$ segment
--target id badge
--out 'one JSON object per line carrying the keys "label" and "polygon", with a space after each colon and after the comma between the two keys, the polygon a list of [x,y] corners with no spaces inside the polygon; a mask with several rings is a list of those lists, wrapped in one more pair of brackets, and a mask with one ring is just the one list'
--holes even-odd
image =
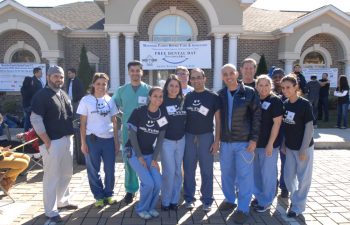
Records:
{"label": "id badge", "polygon": [[291,120],[289,121],[294,121],[294,119],[295,113],[293,112],[287,111],[287,114],[286,119]]}
{"label": "id badge", "polygon": [[139,96],[138,99],[138,103],[142,105],[146,105],[147,103],[147,97],[141,96]]}
{"label": "id badge", "polygon": [[163,127],[164,125],[168,124],[168,122],[166,118],[167,117],[163,117],[159,119],[158,118],[157,122],[159,126],[159,127]]}
{"label": "id badge", "polygon": [[166,107],[168,114],[173,114],[177,111],[176,110],[175,106],[168,106]]}
{"label": "id badge", "polygon": [[209,111],[209,109],[202,105],[201,105],[198,111],[200,113],[205,116],[207,116],[207,115]]}
{"label": "id badge", "polygon": [[272,103],[264,101],[262,105],[262,108],[265,110],[267,110],[271,104]]}

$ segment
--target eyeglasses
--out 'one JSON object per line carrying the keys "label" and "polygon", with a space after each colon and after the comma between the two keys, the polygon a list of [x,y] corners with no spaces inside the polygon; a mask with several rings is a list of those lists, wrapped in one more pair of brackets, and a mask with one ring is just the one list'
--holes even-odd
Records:
{"label": "eyeglasses", "polygon": [[176,74],[176,75],[181,76],[187,76],[187,73],[183,73],[179,72],[177,73]]}

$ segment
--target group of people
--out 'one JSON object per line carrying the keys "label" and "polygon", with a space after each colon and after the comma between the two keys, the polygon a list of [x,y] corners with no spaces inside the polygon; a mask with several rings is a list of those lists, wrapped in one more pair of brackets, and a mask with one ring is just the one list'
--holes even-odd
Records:
{"label": "group of people", "polygon": [[[108,94],[109,77],[103,73],[97,73],[93,76],[90,93],[80,99],[76,112],[80,117],[81,149],[85,156],[89,185],[98,207],[116,203],[113,197],[115,180],[115,158],[122,144],[122,156],[125,163],[125,204],[134,202],[135,194],[140,188],[139,202],[136,207],[137,214],[145,220],[160,216],[156,208],[161,192],[161,210],[176,210],[179,206],[183,186],[184,207],[191,209],[195,207],[196,169],[199,163],[201,179],[201,203],[204,211],[210,211],[213,203],[213,169],[214,155],[219,152],[222,186],[225,199],[218,209],[235,211],[233,217],[236,223],[245,223],[249,217],[250,206],[259,213],[270,209],[279,182],[282,197],[288,197],[290,192],[291,204],[286,215],[295,218],[305,210],[306,200],[311,183],[313,158],[313,112],[310,102],[299,95],[300,91],[297,74],[285,75],[282,69],[276,68],[270,75],[260,75],[255,80],[256,62],[252,59],[245,59],[241,65],[242,80],[239,80],[239,72],[233,64],[227,64],[222,67],[221,74],[225,87],[216,93],[205,87],[207,77],[203,69],[197,68],[190,71],[185,67],[178,67],[173,75],[169,76],[163,88],[157,86],[152,87],[141,81],[143,73],[142,64],[136,60],[128,63],[130,82],[118,88],[111,98]],[[45,214],[54,222],[60,222],[59,208],[74,209],[78,207],[70,201],[68,188],[73,172],[73,152],[72,143],[74,111],[72,105],[72,98],[62,89],[64,85],[64,70],[58,66],[51,66],[47,73],[47,86],[36,92],[32,98],[30,120],[33,127],[40,139],[40,151],[43,158],[44,168],[43,189]],[[117,115],[122,111],[122,143],[118,140]],[[278,153],[281,157],[281,177],[277,180],[277,165]],[[103,161],[104,181],[100,175],[101,161]],[[157,159],[160,155],[161,167]]]}

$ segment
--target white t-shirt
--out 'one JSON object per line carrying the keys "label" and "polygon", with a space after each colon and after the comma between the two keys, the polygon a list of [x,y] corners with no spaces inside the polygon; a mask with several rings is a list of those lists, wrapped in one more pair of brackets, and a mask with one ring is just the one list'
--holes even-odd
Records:
{"label": "white t-shirt", "polygon": [[92,95],[88,95],[83,97],[80,102],[77,110],[77,114],[87,116],[87,127],[86,134],[88,135],[93,134],[101,138],[109,138],[113,137],[113,125],[111,117],[117,114],[118,110],[113,99],[107,95],[101,98],[96,98]]}
{"label": "white t-shirt", "polygon": [[188,95],[186,94],[194,90],[194,88],[192,86],[188,85],[187,84],[187,88],[183,89],[182,90],[183,95]]}

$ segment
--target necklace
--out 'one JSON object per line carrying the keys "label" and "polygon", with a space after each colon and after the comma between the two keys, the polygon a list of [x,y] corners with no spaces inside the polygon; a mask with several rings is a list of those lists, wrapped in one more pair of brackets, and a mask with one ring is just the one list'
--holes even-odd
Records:
{"label": "necklace", "polygon": [[160,111],[159,107],[157,111],[159,112],[157,117],[155,118],[154,118],[149,115],[149,111],[147,108],[147,114],[148,118],[152,120],[156,120],[160,119],[161,115],[161,109]]}

